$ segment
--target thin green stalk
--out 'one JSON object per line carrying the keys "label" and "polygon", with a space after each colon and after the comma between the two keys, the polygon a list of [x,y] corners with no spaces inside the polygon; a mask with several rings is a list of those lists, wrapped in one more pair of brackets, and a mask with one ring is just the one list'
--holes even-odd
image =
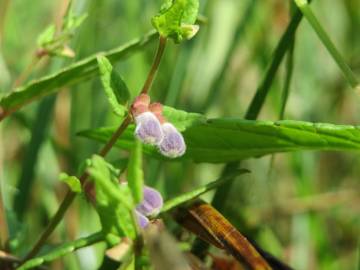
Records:
{"label": "thin green stalk", "polygon": [[151,68],[148,74],[147,78],[141,91],[141,94],[147,94],[149,91],[153,82],[160,64],[166,45],[167,39],[164,37],[160,36],[159,39],[159,43],[157,51]]}
{"label": "thin green stalk", "polygon": [[295,44],[294,39],[292,39],[289,45],[288,54],[287,53],[286,72],[285,79],[282,93],[281,104],[279,115],[279,120],[285,119],[284,118],[284,114],[290,91],[290,86],[292,78],[293,73],[294,61],[294,50]]}
{"label": "thin green stalk", "polygon": [[[69,190],[56,213],[50,221],[50,222],[38,240],[30,251],[25,257],[22,262],[23,263],[35,256],[39,252],[41,248],[45,243],[47,239],[51,234],[63,218],[65,213],[76,197],[76,193]],[[159,45],[152,65],[146,80],[142,89],[140,93],[148,93],[155,77],[158,69],[165,49],[166,43],[166,39],[160,36],[159,41]],[[104,157],[106,156],[113,146],[117,140],[122,134],[131,122],[132,119],[129,113],[122,122],[120,126],[105,145],[100,151],[99,154]],[[85,171],[80,178],[81,183],[84,185],[88,177],[88,175]]]}
{"label": "thin green stalk", "polygon": [[352,88],[356,89],[359,85],[359,82],[350,68],[326,32],[316,17],[311,8],[307,0],[294,0],[296,4],[313,28],[322,42],[329,52],[341,70],[345,78]]}
{"label": "thin green stalk", "polygon": [[[268,94],[277,71],[295,35],[295,33],[303,17],[300,10],[296,9],[288,26],[281,38],[274,51],[272,60],[266,72],[264,77],[259,86],[249,106],[245,116],[246,119],[255,120],[258,116]],[[211,204],[218,210],[222,210],[225,204],[232,187],[232,182],[230,182],[226,185],[220,186],[216,191]],[[194,253],[200,257],[204,257],[208,248],[208,244],[197,238],[193,245],[192,250]],[[239,168],[240,164],[239,162],[233,162],[226,164],[221,175],[221,177]]]}
{"label": "thin green stalk", "polygon": [[273,59],[268,67],[264,77],[257,89],[255,95],[252,100],[248,109],[245,116],[246,119],[253,120],[257,118],[264,103],[268,93],[269,92],[277,71],[287,51],[292,38],[293,38],[298,27],[301,21],[303,16],[300,10],[297,9],[294,14],[285,32],[281,38],[273,54]]}
{"label": "thin green stalk", "polygon": [[104,241],[104,237],[102,232],[98,232],[93,234],[86,237],[81,238],[71,242],[63,244],[49,251],[45,254],[41,256],[32,259],[28,261],[16,269],[21,270],[32,269],[41,265],[47,262],[50,262],[58,258],[82,248]]}
{"label": "thin green stalk", "polygon": [[[256,93],[251,102],[245,116],[246,119],[254,120],[257,118],[264,103],[278,69],[295,36],[295,32],[301,21],[303,16],[299,9],[297,9],[294,14],[286,30],[280,40],[273,54],[273,58],[265,74],[264,78],[257,89]],[[215,208],[221,209],[225,202],[228,194],[231,189],[231,184],[218,188],[213,199],[213,204]],[[227,173],[232,170],[237,169],[239,165],[238,162],[233,162],[226,165],[223,171],[223,174]]]}
{"label": "thin green stalk", "polygon": [[9,234],[8,230],[8,226],[5,207],[4,185],[4,176],[3,172],[4,170],[3,168],[4,164],[3,141],[2,134],[3,130],[1,126],[0,127],[0,249],[3,250]]}
{"label": "thin green stalk", "polygon": [[23,220],[26,210],[29,204],[29,199],[34,179],[35,168],[38,160],[39,153],[48,132],[48,128],[50,123],[50,119],[52,115],[54,105],[56,98],[55,96],[51,96],[41,101],[37,110],[37,113],[35,121],[31,130],[31,139],[25,152],[25,156],[22,162],[22,168],[20,177],[17,183],[17,192],[14,198],[14,210],[20,222]]}
{"label": "thin green stalk", "polygon": [[[286,60],[286,71],[284,84],[282,92],[280,108],[279,115],[279,120],[285,119],[284,118],[285,110],[289,95],[290,91],[290,86],[292,78],[294,65],[294,58],[295,40],[295,36],[290,42]],[[273,154],[270,159],[268,173],[268,179],[271,179],[271,177],[275,160],[275,154]]]}

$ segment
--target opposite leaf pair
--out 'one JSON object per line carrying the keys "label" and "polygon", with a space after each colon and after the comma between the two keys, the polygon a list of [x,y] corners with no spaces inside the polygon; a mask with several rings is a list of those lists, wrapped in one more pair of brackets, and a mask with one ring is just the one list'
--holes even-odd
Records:
{"label": "opposite leaf pair", "polygon": [[142,94],[134,101],[132,108],[132,113],[134,117],[136,125],[135,136],[144,143],[158,146],[161,153],[165,156],[172,158],[180,157],[185,153],[186,147],[184,139],[182,135],[173,124],[167,122],[162,114],[162,105],[159,103],[154,103],[150,104],[150,98],[147,94]]}

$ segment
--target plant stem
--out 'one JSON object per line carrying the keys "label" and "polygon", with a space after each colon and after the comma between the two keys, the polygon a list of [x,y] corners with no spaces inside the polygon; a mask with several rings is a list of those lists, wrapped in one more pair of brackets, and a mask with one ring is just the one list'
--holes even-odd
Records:
{"label": "plant stem", "polygon": [[294,65],[294,51],[295,43],[294,38],[290,41],[286,62],[286,68],[287,66],[284,84],[282,93],[281,102],[281,106],[279,114],[279,118],[280,120],[284,119],[285,110],[289,95],[290,91],[290,86],[292,78]]}
{"label": "plant stem", "polygon": [[[301,12],[298,8],[294,13],[290,22],[273,53],[273,59],[268,67],[264,77],[257,89],[255,94],[249,106],[245,115],[245,119],[255,120],[258,116],[268,94],[277,71],[288,49],[292,39],[294,38],[296,30],[300,23],[303,17]],[[230,182],[226,185],[220,186],[216,191],[212,201],[214,208],[220,211],[223,209],[229,194],[232,189],[232,182]],[[197,238],[192,247],[193,253],[202,257],[204,257],[209,246],[207,243]],[[227,163],[222,172],[221,177],[239,168],[239,162],[235,162]]]}
{"label": "plant stem", "polygon": [[159,67],[165,48],[167,40],[165,37],[160,36],[159,39],[159,43],[157,51],[151,68],[149,72],[146,80],[142,89],[141,94],[147,94],[149,91],[151,87],[153,81],[156,75],[156,73]]}
{"label": "plant stem", "polygon": [[[42,234],[38,240],[30,251],[25,257],[22,261],[22,264],[28,260],[34,257],[45,243],[47,239],[57,226],[63,218],[65,213],[75,198],[77,194],[69,190],[62,202],[59,208]],[[146,80],[142,89],[141,93],[148,93],[160,64],[163,53],[165,48],[166,42],[166,38],[160,36],[158,49],[154,60]],[[115,132],[110,139],[106,144],[99,152],[99,156],[105,157],[111,149],[118,139],[123,133],[132,121],[132,117],[129,113],[122,122],[119,127]],[[79,179],[83,186],[88,178],[88,174],[84,172]]]}
{"label": "plant stem", "polygon": [[20,86],[23,82],[29,78],[33,71],[39,63],[40,61],[45,55],[39,56],[34,55],[30,63],[29,64],[19,76],[15,80],[12,86],[13,92],[14,90],[14,89]]}
{"label": "plant stem", "polygon": [[343,73],[345,78],[352,88],[356,89],[359,85],[359,82],[350,68],[342,56],[339,52],[322,26],[317,19],[309,5],[308,1],[304,0],[295,0],[295,2],[298,7],[304,15],[315,31],[320,39],[331,55]]}
{"label": "plant stem", "polygon": [[294,14],[291,21],[288,26],[285,32],[281,38],[273,54],[273,58],[270,65],[268,67],[265,76],[258,87],[245,116],[246,119],[252,120],[256,119],[264,103],[273,81],[275,77],[277,71],[286,53],[292,38],[294,37],[296,30],[302,19],[302,15],[301,10],[297,9]]}
{"label": "plant stem", "polygon": [[49,251],[45,254],[32,260],[28,261],[20,267],[18,265],[18,270],[23,270],[41,266],[43,263],[52,261],[57,258],[65,255],[76,250],[104,241],[104,237],[102,232],[98,232],[93,234],[86,237],[81,238],[68,243],[63,244]]}
{"label": "plant stem", "polygon": [[51,234],[60,222],[62,219],[65,213],[73,201],[76,196],[76,193],[70,191],[69,190],[56,213],[52,218],[44,231],[38,240],[28,254],[25,256],[20,265],[21,265],[27,261],[32,258],[39,252],[41,248],[45,243],[47,239]]}

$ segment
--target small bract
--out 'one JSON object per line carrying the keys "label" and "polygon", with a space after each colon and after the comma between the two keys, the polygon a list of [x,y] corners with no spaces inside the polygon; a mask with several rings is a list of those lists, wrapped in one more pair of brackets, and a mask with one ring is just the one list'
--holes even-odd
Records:
{"label": "small bract", "polygon": [[186,145],[184,139],[182,135],[176,128],[173,124],[169,123],[165,123],[163,124],[162,125],[162,129],[164,136],[164,137],[159,146],[160,152],[164,155],[171,158],[174,158],[182,156],[185,153],[186,149]]}
{"label": "small bract", "polygon": [[136,137],[140,139],[143,143],[154,145],[156,145],[160,144],[163,138],[163,133],[161,125],[157,117],[151,112],[144,112],[135,117],[135,121],[136,125],[135,133]]}

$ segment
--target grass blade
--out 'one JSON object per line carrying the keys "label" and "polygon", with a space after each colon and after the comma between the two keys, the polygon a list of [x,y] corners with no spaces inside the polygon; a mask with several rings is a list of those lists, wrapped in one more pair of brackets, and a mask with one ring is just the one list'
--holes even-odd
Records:
{"label": "grass blade", "polygon": [[265,76],[258,87],[256,93],[251,102],[245,116],[246,119],[255,119],[257,118],[266,98],[276,74],[277,71],[287,51],[292,39],[294,38],[296,30],[299,25],[301,21],[303,16],[300,10],[297,9],[294,14],[286,30],[280,40],[273,54],[273,58],[265,74]]}
{"label": "grass blade", "polygon": [[169,200],[165,202],[163,207],[161,211],[161,213],[163,213],[173,209],[174,208],[195,198],[213,189],[214,189],[230,180],[235,178],[235,177],[245,173],[249,173],[249,171],[244,169],[240,170],[238,170],[234,171],[228,175],[227,175],[196,189]]}
{"label": "grass blade", "polygon": [[104,238],[102,232],[98,232],[86,237],[81,238],[71,242],[63,244],[49,251],[43,255],[32,259],[28,261],[19,267],[18,270],[24,270],[33,268],[54,260],[65,255],[73,252],[78,249],[92,245],[99,242],[104,241]]}
{"label": "grass blade", "polygon": [[316,17],[309,5],[308,1],[304,0],[295,0],[295,2],[298,7],[304,15],[315,31],[318,36],[333,58],[343,73],[345,78],[351,87],[355,89],[359,87],[359,83],[357,79],[352,71],[326,32]]}

